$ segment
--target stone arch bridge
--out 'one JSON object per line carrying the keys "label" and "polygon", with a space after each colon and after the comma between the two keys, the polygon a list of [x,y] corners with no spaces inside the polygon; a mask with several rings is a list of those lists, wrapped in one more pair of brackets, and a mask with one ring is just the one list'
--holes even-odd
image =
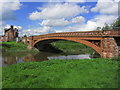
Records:
{"label": "stone arch bridge", "polygon": [[40,41],[39,47],[41,47],[45,45],[46,43],[50,43],[58,40],[67,40],[77,42],[85,45],[92,48],[97,52],[99,53],[101,57],[106,58],[119,57],[120,55],[120,30],[116,29],[114,30],[110,30],[94,31],[89,31],[79,32],[81,31],[77,32],[70,32],[54,33],[42,35],[38,35],[34,36],[26,37],[23,38],[25,43],[29,46],[29,48],[35,47],[35,45],[37,45]]}

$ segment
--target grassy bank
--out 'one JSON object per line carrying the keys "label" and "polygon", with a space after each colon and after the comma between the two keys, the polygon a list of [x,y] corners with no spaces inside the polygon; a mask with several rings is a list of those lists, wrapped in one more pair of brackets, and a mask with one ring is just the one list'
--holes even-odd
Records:
{"label": "grassy bank", "polygon": [[70,54],[90,54],[96,51],[93,50],[93,49],[82,44],[75,42],[62,40],[60,41],[58,41],[51,43],[54,47],[59,49],[65,53]]}
{"label": "grassy bank", "polygon": [[28,46],[24,44],[20,42],[21,43],[17,43],[14,41],[10,42],[2,42],[0,47],[3,51],[4,52],[32,52],[30,53],[34,52],[33,53],[38,51],[34,49],[32,50],[30,50],[26,47]]}
{"label": "grassy bank", "polygon": [[[52,46],[62,51],[63,51],[64,56],[66,54],[90,54],[96,51],[93,50],[93,49],[82,44],[74,42],[62,40],[60,41],[58,41],[51,43]],[[35,52],[36,50],[35,49],[31,50],[27,49],[27,45],[23,44],[23,43],[9,42],[2,42],[0,47],[3,51],[10,52]]]}
{"label": "grassy bank", "polygon": [[118,73],[120,69],[118,69],[118,61],[115,61],[107,59],[97,58],[99,59],[95,59],[73,60],[51,60],[40,62],[39,62],[19,63],[8,67],[3,67],[3,88],[117,88],[118,86]]}

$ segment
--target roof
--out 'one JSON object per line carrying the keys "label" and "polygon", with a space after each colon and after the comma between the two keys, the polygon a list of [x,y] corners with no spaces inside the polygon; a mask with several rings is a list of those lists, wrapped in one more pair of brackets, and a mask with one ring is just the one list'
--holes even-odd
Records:
{"label": "roof", "polygon": [[5,33],[6,32],[10,30],[15,30],[13,31],[18,32],[18,29],[16,28],[13,29],[11,28],[7,29],[5,29]]}

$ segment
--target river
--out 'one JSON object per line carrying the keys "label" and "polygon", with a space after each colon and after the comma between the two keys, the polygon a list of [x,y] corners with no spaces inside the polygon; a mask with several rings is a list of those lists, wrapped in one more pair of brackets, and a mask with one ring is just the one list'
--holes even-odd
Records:
{"label": "river", "polygon": [[56,59],[64,60],[65,59],[90,59],[90,55],[89,54],[83,55],[68,55],[64,56],[66,55],[61,55],[61,53],[58,54],[54,53],[44,52],[40,52],[36,54],[26,53],[2,53],[2,55],[0,55],[0,59],[2,59],[0,61],[2,61],[2,66],[5,67],[3,66],[8,66],[14,64],[24,62],[38,62],[47,60]]}

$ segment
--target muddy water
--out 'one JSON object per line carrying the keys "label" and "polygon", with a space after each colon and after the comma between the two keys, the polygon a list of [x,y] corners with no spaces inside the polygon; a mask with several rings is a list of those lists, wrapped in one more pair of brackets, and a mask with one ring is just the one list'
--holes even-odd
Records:
{"label": "muddy water", "polygon": [[84,58],[90,59],[90,56],[88,55],[69,55],[65,56],[60,54],[51,53],[45,52],[39,52],[41,53],[34,54],[26,53],[28,54],[24,53],[2,53],[2,56],[1,54],[0,58],[2,62],[2,66],[7,66],[13,64],[24,62],[37,62],[46,60],[57,59],[62,59],[60,60],[69,59],[86,59]]}

